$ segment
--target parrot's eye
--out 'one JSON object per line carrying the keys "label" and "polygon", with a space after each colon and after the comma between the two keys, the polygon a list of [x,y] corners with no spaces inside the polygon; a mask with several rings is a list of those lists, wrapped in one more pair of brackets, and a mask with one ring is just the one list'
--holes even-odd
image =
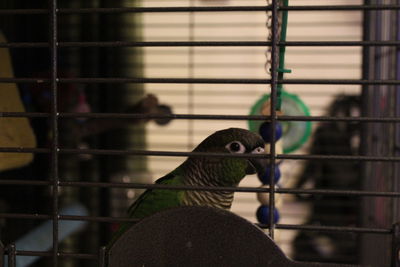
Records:
{"label": "parrot's eye", "polygon": [[243,144],[241,142],[237,141],[234,141],[225,146],[230,152],[235,153],[244,153],[246,149],[245,148]]}
{"label": "parrot's eye", "polygon": [[257,154],[265,153],[263,152],[265,151],[263,147],[259,147],[255,148],[252,152],[252,153]]}

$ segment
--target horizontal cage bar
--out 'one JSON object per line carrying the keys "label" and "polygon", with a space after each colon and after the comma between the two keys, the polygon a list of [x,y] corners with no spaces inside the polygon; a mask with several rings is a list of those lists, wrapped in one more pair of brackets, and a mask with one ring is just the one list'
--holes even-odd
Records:
{"label": "horizontal cage bar", "polygon": [[[272,6],[268,5],[269,6],[198,6],[176,7],[137,7],[93,8],[60,8],[56,10],[56,13],[61,14],[77,14],[110,13],[154,13],[187,12],[259,12],[272,11]],[[341,11],[373,10],[400,10],[400,5],[390,4],[384,5],[319,5],[297,6],[277,6],[278,11]],[[10,14],[14,15],[21,14],[45,14],[49,13],[49,9],[5,9],[0,10],[0,14]]]}
{"label": "horizontal cage bar", "polygon": [[[93,254],[75,253],[69,252],[58,252],[58,256],[64,258],[86,259],[91,260],[97,260],[99,255]],[[15,255],[20,256],[32,256],[49,257],[53,256],[52,252],[35,251],[15,250]],[[8,253],[6,249],[7,255]]]}
{"label": "horizontal cage bar", "polygon": [[[320,231],[336,231],[356,233],[368,233],[385,234],[389,234],[393,231],[391,229],[381,228],[350,227],[338,226],[324,226],[304,225],[292,224],[275,224],[276,229],[295,230]],[[95,216],[81,216],[59,215],[59,220],[87,221],[93,221],[110,223],[111,222],[137,222],[139,219],[125,218],[99,217]],[[0,213],[0,218],[17,219],[51,219],[52,215],[21,214],[10,214]],[[264,224],[256,224],[263,228],[269,228],[269,226]]]}
{"label": "horizontal cage bar", "polygon": [[[59,181],[58,186],[75,187],[81,188],[85,187],[114,188],[145,189],[156,189],[177,190],[200,191],[230,191],[235,192],[256,193],[260,192],[269,193],[269,188],[255,187],[227,187],[193,186],[175,186],[156,184],[129,183],[103,182],[68,181],[67,181]],[[320,195],[350,196],[367,197],[387,197],[396,198],[400,197],[400,192],[385,192],[373,191],[351,190],[320,189],[305,189],[283,188],[277,188],[274,193],[283,194],[297,194]],[[52,181],[41,181],[4,179],[0,181],[0,185],[34,186],[48,186],[52,185]]]}
{"label": "horizontal cage bar", "polygon": [[[58,147],[57,152],[63,154],[81,154],[104,155],[125,155],[148,156],[186,157],[221,157],[244,158],[270,158],[271,154],[241,154],[219,153],[188,152],[159,151],[139,150],[92,149],[59,149]],[[294,154],[279,154],[274,158],[278,159],[299,160],[321,160],[362,161],[378,161],[395,162],[400,161],[400,157],[390,156],[361,156],[339,155],[316,155]],[[41,148],[6,147],[0,147],[0,152],[13,153],[50,153],[51,149]]]}
{"label": "horizontal cage bar", "polygon": [[[392,234],[392,229],[370,228],[354,227],[332,226],[325,226],[303,225],[299,225],[279,224],[275,224],[276,229],[295,230],[317,231],[330,232],[338,232],[359,233],[365,233],[386,234]],[[266,227],[268,226],[260,225],[262,227]]]}
{"label": "horizontal cage bar", "polygon": [[[129,47],[262,47],[271,46],[272,42],[260,41],[148,41],[144,42],[122,41],[85,42],[75,42],[57,42],[57,48],[76,48],[83,47],[81,48],[94,47]],[[322,47],[339,46],[343,47],[362,46],[364,47],[369,46],[400,46],[400,41],[390,40],[384,41],[295,41],[277,42],[277,46],[315,47],[318,46]],[[46,42],[12,42],[14,43],[6,42],[0,43],[0,47],[11,48],[44,48],[50,45]]]}
{"label": "horizontal cage bar", "polygon": [[[151,114],[121,113],[60,113],[57,115],[61,118],[82,118],[105,119],[141,119],[145,118],[150,119],[161,119],[159,118],[178,119],[203,120],[264,120],[269,121],[272,116],[254,115],[220,115],[198,114],[173,114],[169,115]],[[346,117],[324,116],[277,116],[276,121],[332,121],[355,122],[387,123],[400,122],[400,117]],[[50,117],[51,113],[25,112],[0,112],[0,117],[10,117],[45,118]]]}
{"label": "horizontal cage bar", "polygon": [[[57,78],[57,83],[126,83],[154,83],[177,84],[252,84],[270,84],[272,80],[268,79],[227,78],[113,78]],[[285,79],[277,81],[277,84],[322,84],[326,85],[330,84],[335,85],[400,85],[400,80],[370,80],[348,79]],[[50,79],[26,78],[0,78],[0,83],[49,83]]]}

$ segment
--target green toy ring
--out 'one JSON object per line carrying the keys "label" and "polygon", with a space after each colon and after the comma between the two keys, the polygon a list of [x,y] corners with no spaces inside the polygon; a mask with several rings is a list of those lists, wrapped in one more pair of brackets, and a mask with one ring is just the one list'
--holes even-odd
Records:
{"label": "green toy ring", "polygon": [[[283,153],[289,153],[294,151],[299,148],[307,141],[311,134],[312,126],[310,121],[282,121],[283,135]],[[282,91],[282,110],[285,115],[292,116],[311,116],[308,108],[305,104],[297,95],[291,94],[285,91]],[[251,109],[250,115],[260,115],[263,104],[269,100],[270,96],[269,94],[264,94],[253,106]],[[248,122],[250,131],[257,132],[258,134],[258,130],[263,121],[257,120],[249,120]]]}

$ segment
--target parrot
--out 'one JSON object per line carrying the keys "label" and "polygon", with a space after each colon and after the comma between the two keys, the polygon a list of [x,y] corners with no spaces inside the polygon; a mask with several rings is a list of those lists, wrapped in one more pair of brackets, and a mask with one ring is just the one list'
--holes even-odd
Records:
{"label": "parrot", "polygon": [[[256,174],[263,175],[267,168],[268,162],[268,158],[217,157],[209,156],[200,157],[189,157],[179,166],[171,172],[154,182],[158,184],[177,186],[221,186],[230,187],[237,186],[244,177],[248,174]],[[128,215],[130,218],[141,219],[163,210],[170,208],[182,206],[208,206],[228,210],[230,209],[234,196],[234,191],[208,191],[148,189],[128,208]],[[256,133],[240,128],[230,128],[217,131],[206,138],[193,151],[193,152],[216,153],[251,154],[259,154],[264,153],[265,143],[261,136]],[[128,222],[121,225],[113,236],[109,247],[134,223]]]}

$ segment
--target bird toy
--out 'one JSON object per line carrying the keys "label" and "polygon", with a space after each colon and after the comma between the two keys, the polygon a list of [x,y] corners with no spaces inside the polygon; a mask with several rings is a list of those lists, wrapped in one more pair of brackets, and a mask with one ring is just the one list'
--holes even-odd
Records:
{"label": "bird toy", "polygon": [[[287,115],[292,116],[301,115],[310,116],[308,107],[296,95],[285,92],[282,83],[277,83],[277,99],[275,106],[271,108],[270,94],[264,94],[254,105],[251,110],[250,115],[259,115],[270,116],[272,108],[276,110],[276,115]],[[302,146],[307,140],[311,134],[311,123],[298,121],[293,122],[289,121],[275,123],[275,152],[279,154],[292,152]],[[277,207],[271,212],[269,193],[265,192],[261,192],[257,194],[257,199],[261,204],[256,212],[257,220],[262,224],[269,224],[271,219],[271,213],[275,224],[279,221],[280,215]],[[255,121],[249,120],[249,130],[260,134],[266,143],[265,152],[270,153],[271,138],[271,130],[272,124],[267,121]],[[286,47],[281,45],[279,48],[279,57],[278,66],[276,70],[278,75],[278,81],[283,80],[285,73],[291,73],[291,70],[285,68],[285,55]],[[278,38],[280,42],[285,42],[286,38],[288,18],[288,11],[284,10],[278,20],[278,27],[280,27]],[[271,179],[271,166],[268,166],[263,176],[258,176],[263,188],[269,188]],[[278,162],[274,169],[273,178],[275,187],[279,187],[279,183],[281,176],[279,165],[282,162]],[[267,14],[267,27],[270,33],[268,40],[271,41],[272,37],[272,16]],[[278,3],[286,8],[289,4],[289,0],[279,0]],[[266,68],[269,72],[272,60],[267,56]],[[275,206],[279,206],[279,194],[275,198]],[[271,49],[268,49],[267,55],[271,54]],[[267,0],[267,4],[270,5],[270,0]]]}

